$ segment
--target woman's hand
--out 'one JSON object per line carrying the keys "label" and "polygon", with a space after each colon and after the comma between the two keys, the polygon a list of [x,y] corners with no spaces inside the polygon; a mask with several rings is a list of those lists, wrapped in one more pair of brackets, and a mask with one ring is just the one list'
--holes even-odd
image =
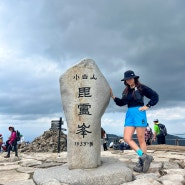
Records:
{"label": "woman's hand", "polygon": [[140,111],[145,111],[149,109],[149,107],[145,105],[139,108]]}
{"label": "woman's hand", "polygon": [[114,100],[115,99],[115,95],[114,97],[111,87],[110,89],[110,98],[111,96]]}

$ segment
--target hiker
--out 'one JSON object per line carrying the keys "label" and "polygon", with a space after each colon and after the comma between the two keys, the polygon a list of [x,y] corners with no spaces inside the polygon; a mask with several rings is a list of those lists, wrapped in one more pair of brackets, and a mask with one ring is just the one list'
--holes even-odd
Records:
{"label": "hiker", "polygon": [[[134,71],[129,70],[124,73],[124,78],[120,81],[123,81],[125,86],[126,86],[122,94],[122,98],[115,97],[113,94],[112,89],[110,89],[110,95],[115,102],[118,106],[122,106],[127,105],[128,107],[126,114],[126,116],[124,126],[124,139],[129,145],[133,150],[135,150],[139,157],[139,161],[133,169],[134,171],[138,172],[142,172],[146,173],[148,170],[153,159],[153,157],[147,154],[147,149],[145,139],[145,129],[147,125],[146,110],[147,110],[151,107],[157,104],[159,97],[158,99],[158,94],[153,90],[147,86],[139,82],[139,76],[135,76]],[[136,143],[132,138],[133,135],[136,130],[139,146]],[[144,96],[148,98],[149,99],[148,103],[144,106]]]}
{"label": "hiker", "polygon": [[152,130],[147,122],[147,126],[145,130],[145,139],[146,145],[151,145],[152,143],[153,138],[153,134]]}
{"label": "hiker", "polygon": [[130,145],[129,147],[128,143],[125,142],[124,139],[120,139],[119,141],[120,145],[119,145],[121,153],[122,152],[125,150],[126,150],[130,149]]}
{"label": "hiker", "polygon": [[[164,131],[159,129],[161,128],[159,127],[161,124],[158,119],[154,119],[153,123],[154,121],[154,133],[153,140],[156,141],[157,139],[157,143],[160,144],[166,144],[166,140],[165,137],[167,134],[166,128],[164,128]],[[162,125],[164,126],[163,123]],[[165,133],[162,133],[163,132]]]}
{"label": "hiker", "polygon": [[0,154],[2,151],[3,138],[2,134],[0,134]]}
{"label": "hiker", "polygon": [[113,149],[116,150],[120,150],[120,143],[119,142],[120,138],[115,138],[113,142]]}
{"label": "hiker", "polygon": [[104,151],[105,151],[109,150],[107,148],[107,135],[105,131],[104,130],[103,137],[103,147]]}
{"label": "hiker", "polygon": [[7,155],[3,157],[5,158],[9,158],[10,156],[11,149],[12,150],[16,151],[15,152],[15,156],[19,157],[18,156],[18,152],[17,143],[16,132],[13,126],[11,126],[10,125],[9,130],[11,133],[10,137],[9,138],[6,142],[6,147]]}

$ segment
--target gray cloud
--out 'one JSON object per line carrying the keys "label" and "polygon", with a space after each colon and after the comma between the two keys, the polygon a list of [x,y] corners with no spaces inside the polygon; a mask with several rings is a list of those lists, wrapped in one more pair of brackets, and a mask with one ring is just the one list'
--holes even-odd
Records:
{"label": "gray cloud", "polygon": [[[141,0],[125,1],[120,0],[116,1],[89,1],[39,0],[24,1],[20,0],[14,1],[7,0],[0,3],[0,46],[2,51],[0,51],[0,84],[1,82],[0,99],[1,103],[0,110],[2,114],[14,114],[18,115],[24,119],[33,117],[33,119],[47,115],[60,115],[61,111],[61,104],[58,79],[60,75],[70,67],[75,64],[83,58],[88,57],[94,59],[101,70],[107,79],[116,96],[120,96],[124,87],[121,79],[125,70],[132,69],[140,76],[140,81],[157,91],[160,96],[160,101],[156,109],[180,106],[184,107],[185,97],[185,84],[183,80],[185,76],[184,72],[185,66],[185,32],[185,16],[184,9],[185,3],[183,0],[175,1],[170,0],[166,1],[162,1],[158,0],[152,1]],[[111,102],[107,112],[123,111]]]}

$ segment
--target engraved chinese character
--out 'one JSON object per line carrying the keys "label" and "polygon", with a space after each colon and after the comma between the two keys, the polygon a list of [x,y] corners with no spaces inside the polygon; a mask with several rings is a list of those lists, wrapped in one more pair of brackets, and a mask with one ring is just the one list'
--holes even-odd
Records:
{"label": "engraved chinese character", "polygon": [[93,142],[90,142],[90,147],[93,146]]}
{"label": "engraved chinese character", "polygon": [[87,74],[83,74],[85,75],[82,75],[82,79],[88,79],[88,75]]}
{"label": "engraved chinese character", "polygon": [[93,95],[90,95],[90,87],[81,87],[83,88],[79,88],[79,96],[77,97],[90,97]]}
{"label": "engraved chinese character", "polygon": [[76,133],[77,134],[79,134],[83,136],[84,139],[85,135],[87,135],[87,133],[93,133],[85,129],[90,128],[90,124],[89,126],[84,125],[86,124],[84,123],[80,126],[79,124],[78,127],[79,128]]}
{"label": "engraved chinese character", "polygon": [[79,75],[76,74],[73,78],[74,79],[78,80],[80,78]]}
{"label": "engraved chinese character", "polygon": [[92,79],[97,80],[97,79],[94,74],[93,75],[90,79]]}
{"label": "engraved chinese character", "polygon": [[89,103],[85,103],[83,104],[79,104],[78,107],[80,110],[79,114],[77,115],[84,115],[82,114],[91,115],[89,112],[89,108],[91,108],[91,105]]}

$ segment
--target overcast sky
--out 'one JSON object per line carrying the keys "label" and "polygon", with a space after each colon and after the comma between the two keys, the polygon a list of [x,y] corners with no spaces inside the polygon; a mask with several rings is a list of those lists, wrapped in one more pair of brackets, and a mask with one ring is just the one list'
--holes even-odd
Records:
{"label": "overcast sky", "polygon": [[[124,87],[121,81],[126,70],[134,70],[136,75],[140,75],[140,82],[143,83],[158,92],[160,99],[159,103],[147,111],[148,121],[151,127],[153,127],[153,119],[158,118],[160,122],[166,124],[169,134],[181,134],[185,133],[185,25],[185,0],[168,0],[164,1],[160,0],[119,0],[113,1],[103,0],[99,1],[93,0],[38,0],[0,0],[0,115],[0,131],[6,140],[9,135],[8,126],[12,125],[21,131],[26,140],[31,140],[50,128],[51,120],[61,117],[65,120],[60,96],[59,77],[68,69],[79,62],[84,58],[90,58],[94,60],[112,88],[115,96],[120,97]],[[124,117],[126,108],[121,107],[117,107],[111,99],[109,106],[102,118],[102,125],[108,133],[122,135]]]}

